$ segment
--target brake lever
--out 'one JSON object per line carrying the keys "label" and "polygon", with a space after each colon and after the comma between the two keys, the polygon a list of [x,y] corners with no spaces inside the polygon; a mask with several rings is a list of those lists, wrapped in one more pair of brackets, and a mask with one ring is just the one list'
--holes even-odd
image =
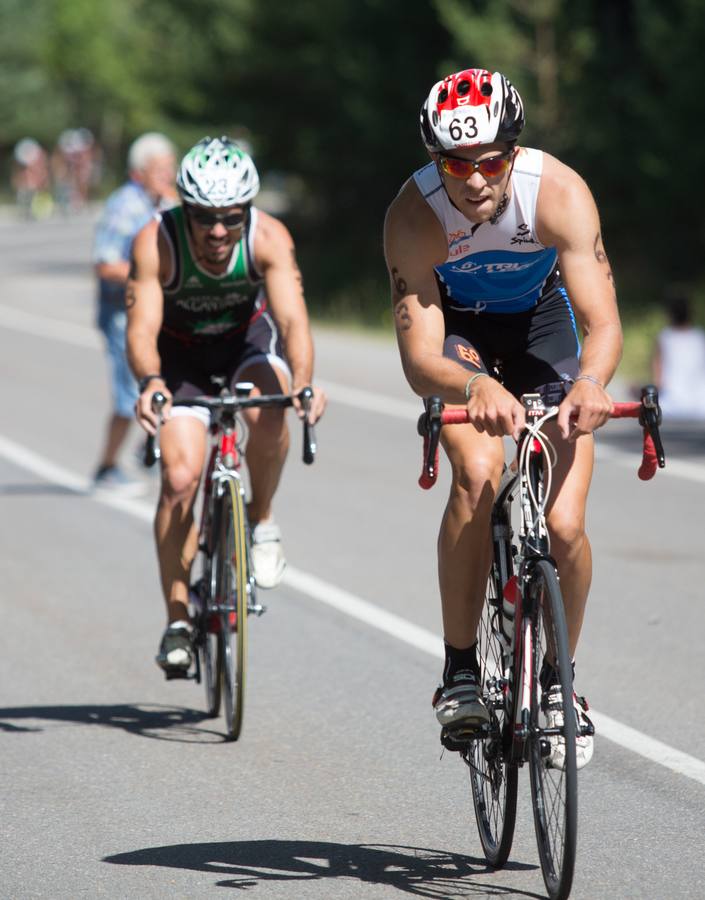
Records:
{"label": "brake lever", "polygon": [[303,422],[303,462],[308,465],[314,463],[317,447],[314,426],[309,422],[308,415],[313,397],[313,392],[312,388],[307,386],[300,391],[299,395],[304,413]]}
{"label": "brake lever", "polygon": [[639,417],[639,422],[647,431],[652,439],[659,468],[665,468],[665,453],[658,428],[662,423],[662,412],[658,400],[658,389],[653,385],[647,385],[641,389],[641,397],[642,411]]}
{"label": "brake lever", "polygon": [[437,474],[437,466],[438,448],[442,423],[441,419],[443,408],[443,404],[440,397],[432,396],[426,402],[426,411],[419,419],[417,426],[417,432],[427,440],[422,478],[435,481]]}
{"label": "brake lever", "polygon": [[158,391],[152,395],[151,402],[152,409],[157,415],[156,434],[147,436],[144,451],[144,463],[145,467],[152,467],[161,457],[161,451],[159,438],[161,423],[161,412],[166,402],[166,398],[164,394]]}

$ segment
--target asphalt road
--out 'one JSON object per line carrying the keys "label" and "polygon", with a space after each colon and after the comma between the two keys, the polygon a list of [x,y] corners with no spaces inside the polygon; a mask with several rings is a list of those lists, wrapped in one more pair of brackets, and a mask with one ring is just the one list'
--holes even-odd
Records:
{"label": "asphalt road", "polygon": [[[144,496],[135,502],[100,501],[85,490],[98,454],[109,404],[105,361],[93,321],[89,218],[28,225],[0,218],[0,472],[3,641],[0,661],[0,782],[2,789],[0,896],[4,898],[140,898],[228,896],[228,888],[262,898],[543,897],[525,771],[520,776],[519,818],[510,862],[502,871],[487,870],[477,837],[467,779],[459,760],[441,752],[430,698],[440,673],[434,543],[448,482],[445,470],[434,492],[419,491],[420,450],[414,427],[415,401],[403,381],[393,342],[317,329],[318,376],[329,388],[331,406],[318,430],[320,454],[314,467],[301,465],[297,430],[276,506],[291,570],[285,585],[265,596],[268,613],[252,623],[245,731],[236,745],[223,742],[223,721],[205,719],[202,689],[191,683],[165,682],[153,661],[163,623],[150,522],[157,482],[135,462],[136,429],[124,461],[144,483]],[[705,469],[703,430],[686,426],[666,431],[669,468],[648,485],[636,479],[638,435],[630,423],[616,423],[602,435],[589,512],[596,573],[578,660],[578,686],[597,711],[596,758],[580,775],[579,847],[573,898],[693,898],[705,896],[705,718],[702,714]]]}

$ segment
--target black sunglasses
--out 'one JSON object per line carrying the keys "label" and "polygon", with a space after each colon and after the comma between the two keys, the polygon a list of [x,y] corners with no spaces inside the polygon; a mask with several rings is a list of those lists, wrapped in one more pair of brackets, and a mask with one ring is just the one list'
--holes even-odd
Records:
{"label": "black sunglasses", "polygon": [[217,224],[221,224],[227,229],[237,229],[243,225],[249,212],[249,207],[242,212],[238,212],[227,214],[219,214],[211,213],[201,209],[194,209],[186,206],[186,208],[189,218],[198,225],[205,228],[211,228]]}

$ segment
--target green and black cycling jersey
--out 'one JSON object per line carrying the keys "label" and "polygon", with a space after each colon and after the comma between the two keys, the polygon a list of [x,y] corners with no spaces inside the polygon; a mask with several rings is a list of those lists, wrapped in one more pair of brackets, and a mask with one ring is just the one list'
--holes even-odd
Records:
{"label": "green and black cycling jersey", "polygon": [[172,265],[168,281],[163,286],[164,303],[162,333],[187,344],[214,343],[244,337],[250,323],[262,313],[266,307],[262,275],[257,270],[254,260],[254,237],[257,225],[257,209],[251,208],[240,240],[234,247],[226,271],[220,276],[207,272],[193,257],[186,233],[186,224],[182,207],[176,207],[162,213],[160,227],[161,233],[169,248]]}

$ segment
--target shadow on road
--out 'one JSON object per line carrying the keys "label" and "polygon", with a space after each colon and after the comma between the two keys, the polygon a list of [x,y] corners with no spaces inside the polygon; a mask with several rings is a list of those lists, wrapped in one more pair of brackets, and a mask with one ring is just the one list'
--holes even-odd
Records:
{"label": "shadow on road", "polygon": [[0,732],[15,733],[41,732],[46,729],[36,725],[18,725],[16,720],[45,720],[57,722],[118,728],[129,733],[153,739],[186,742],[221,742],[225,740],[224,736],[214,731],[197,726],[208,718],[205,713],[180,707],[145,704],[115,704],[111,705],[65,705],[0,708]]}
{"label": "shadow on road", "polygon": [[[311,841],[262,840],[254,841],[184,844],[144,849],[105,857],[104,862],[131,866],[146,865],[186,869],[229,877],[216,882],[216,886],[247,890],[266,882],[281,881],[295,882],[353,878],[365,883],[389,886],[416,896],[439,899],[471,895],[538,897],[542,895],[484,882],[475,884],[471,877],[492,872],[485,860],[426,848],[373,844],[347,844]],[[509,862],[505,870],[535,870],[535,866]],[[502,873],[497,871],[496,878],[501,879]]]}

